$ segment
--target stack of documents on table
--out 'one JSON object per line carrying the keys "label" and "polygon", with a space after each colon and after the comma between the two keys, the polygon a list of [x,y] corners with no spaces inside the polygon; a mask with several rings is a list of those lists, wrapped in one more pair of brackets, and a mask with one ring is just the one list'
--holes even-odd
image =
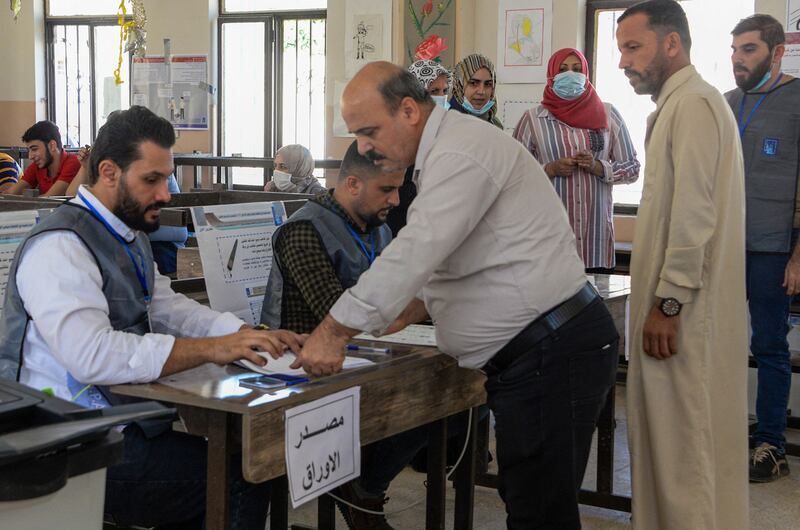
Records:
{"label": "stack of documents on table", "polygon": [[357,339],[372,341],[393,343],[398,344],[418,345],[436,347],[435,328],[434,326],[414,324],[408,326],[402,330],[393,334],[376,337],[365,333],[354,337]]}
{"label": "stack of documents on table", "polygon": [[[267,364],[262,367],[257,365],[246,359],[242,359],[236,362],[245,367],[251,371],[267,375],[279,373],[289,375],[305,375],[305,371],[301,368],[290,369],[291,364],[295,361],[296,355],[292,352],[286,352],[278,359],[273,359],[267,352],[259,352],[259,354],[267,360]],[[356,357],[346,356],[342,369],[356,368],[374,364],[374,362],[367,359]]]}

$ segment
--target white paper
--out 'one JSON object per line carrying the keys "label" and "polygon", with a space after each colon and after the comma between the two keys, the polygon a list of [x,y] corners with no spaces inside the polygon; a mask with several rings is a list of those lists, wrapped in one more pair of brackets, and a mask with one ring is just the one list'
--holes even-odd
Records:
{"label": "white paper", "polygon": [[[265,352],[258,352],[258,354],[265,358],[267,362],[266,366],[261,367],[246,359],[241,359],[238,363],[252,371],[268,375],[273,374],[298,375],[306,375],[302,368],[290,368],[297,356],[292,352],[286,352],[282,357],[275,359]],[[370,360],[358,357],[346,356],[343,365],[343,369],[349,369],[372,365],[374,362]]]}
{"label": "white paper", "polygon": [[36,225],[39,215],[39,211],[35,210],[28,210],[24,211],[0,212],[0,312],[2,311],[9,272],[14,256],[19,245],[30,230]]}
{"label": "white paper", "polygon": [[545,83],[547,75],[547,63],[551,54],[552,0],[499,0],[497,58],[497,83]]}
{"label": "white paper", "polygon": [[358,339],[399,344],[403,344],[427,346],[435,347],[437,345],[434,326],[422,325],[416,324],[408,326],[399,332],[388,335],[377,337],[364,333],[354,337]]}
{"label": "white paper", "polygon": [[348,389],[287,410],[285,414],[285,450],[287,474],[293,509],[342,484],[360,476],[360,387],[356,386]]}
{"label": "white paper", "polygon": [[533,100],[509,100],[502,103],[502,114],[501,121],[506,132],[513,133],[514,130],[525,112],[537,107],[540,103],[540,102]]}
{"label": "white paper", "polygon": [[345,74],[347,78],[352,78],[363,66],[369,62],[380,60],[392,61],[392,0],[346,0],[345,9],[344,55],[345,59]]}
{"label": "white paper", "polygon": [[333,132],[335,137],[354,137],[354,134],[349,133],[347,125],[341,114],[341,97],[345,87],[346,87],[347,81],[335,81],[334,86],[333,118]]}
{"label": "white paper", "polygon": [[260,315],[272,262],[272,235],[276,227],[283,223],[286,216],[283,202],[258,202],[252,203],[195,207],[191,210],[211,308],[222,312],[229,311],[252,325],[260,323]]}
{"label": "white paper", "polygon": [[137,93],[132,94],[132,105],[136,105],[141,106],[148,107],[148,98],[147,94]]}
{"label": "white paper", "polygon": [[170,121],[176,129],[208,129],[209,123],[208,61],[207,55],[172,55],[167,63],[164,57],[154,57],[134,58],[133,69],[134,73],[131,89],[134,95],[143,94],[145,106],[160,116]]}
{"label": "white paper", "polygon": [[790,0],[787,2],[786,37],[785,51],[781,66],[782,71],[788,74],[796,76],[800,76],[800,0]]}

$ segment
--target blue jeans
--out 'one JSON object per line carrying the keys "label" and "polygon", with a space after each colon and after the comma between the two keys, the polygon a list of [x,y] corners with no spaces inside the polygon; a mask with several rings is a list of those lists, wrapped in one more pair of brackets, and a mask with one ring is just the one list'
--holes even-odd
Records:
{"label": "blue jeans", "polygon": [[492,361],[486,364],[488,404],[495,416],[495,428],[499,474],[499,492],[506,505],[508,529],[580,529],[577,497],[588,459],[597,419],[609,392],[613,390],[616,374],[619,338],[611,316],[601,301],[596,301],[549,336],[536,343],[526,345],[526,352],[505,368],[495,368]]}
{"label": "blue jeans", "polygon": [[790,254],[747,252],[747,291],[752,331],[750,348],[758,367],[757,375],[758,379],[756,406],[758,425],[753,437],[757,443],[768,442],[784,452],[785,440],[784,435],[787,423],[787,411],[791,380],[791,369],[789,348],[787,337],[789,330],[789,314],[791,298],[782,285]]}
{"label": "blue jeans", "polygon": [[[109,468],[107,473],[105,507],[106,517],[119,524],[145,526],[177,525],[181,523],[195,522],[185,527],[200,528],[205,511],[207,444],[203,438],[169,430],[149,439],[137,425],[131,424],[124,431],[124,462]],[[269,483],[254,484],[246,482],[242,477],[240,455],[234,455],[230,467],[230,490],[229,513],[230,528],[245,530],[265,527],[269,500]]]}

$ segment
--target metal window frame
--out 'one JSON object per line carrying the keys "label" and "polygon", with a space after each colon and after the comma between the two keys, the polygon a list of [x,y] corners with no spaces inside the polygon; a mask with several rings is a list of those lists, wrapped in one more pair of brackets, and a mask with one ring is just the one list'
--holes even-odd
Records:
{"label": "metal window frame", "polygon": [[610,10],[626,9],[640,2],[642,0],[588,0],[586,10],[585,55],[589,66],[590,78],[593,84],[596,79],[595,65],[596,61],[595,59],[597,32],[597,23],[599,12]]}
{"label": "metal window frame", "polygon": [[[270,11],[238,13],[223,13],[224,0],[220,0],[220,14],[217,20],[217,99],[217,156],[223,156],[224,101],[223,94],[224,88],[223,77],[224,73],[223,54],[223,25],[227,23],[250,23],[257,22],[265,24],[264,53],[265,61],[263,86],[265,91],[264,118],[265,129],[264,142],[264,158],[271,158],[282,143],[282,127],[284,116],[282,105],[283,95],[282,83],[277,81],[282,79],[283,69],[281,52],[283,41],[283,24],[285,20],[327,19],[327,10]],[[268,178],[268,169],[264,170],[264,183]]]}
{"label": "metal window frame", "polygon": [[[45,58],[47,66],[45,73],[46,77],[47,119],[56,122],[55,65],[54,47],[55,43],[55,27],[60,26],[88,26],[90,77],[91,75],[90,92],[91,138],[95,138],[97,134],[97,105],[96,98],[97,76],[95,64],[95,28],[99,26],[118,26],[118,16],[86,17],[45,17]],[[132,70],[132,61],[129,53],[129,80]],[[126,20],[132,20],[132,16],[126,16]]]}

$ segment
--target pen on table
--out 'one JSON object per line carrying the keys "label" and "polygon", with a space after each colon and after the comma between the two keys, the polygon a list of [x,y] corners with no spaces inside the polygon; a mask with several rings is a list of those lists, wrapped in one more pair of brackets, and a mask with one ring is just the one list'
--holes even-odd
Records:
{"label": "pen on table", "polygon": [[357,345],[355,344],[348,344],[346,349],[350,351],[358,351],[380,353],[389,353],[391,349],[385,348],[377,348]]}

